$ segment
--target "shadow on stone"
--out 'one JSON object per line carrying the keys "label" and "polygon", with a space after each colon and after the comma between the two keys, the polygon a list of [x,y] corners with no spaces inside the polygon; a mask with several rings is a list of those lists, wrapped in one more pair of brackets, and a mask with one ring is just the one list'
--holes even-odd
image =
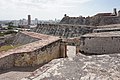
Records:
{"label": "shadow on stone", "polygon": [[1,70],[0,68],[0,74],[2,74],[12,71],[25,72],[32,72],[39,68],[40,67],[41,67],[46,64],[48,63],[46,63],[44,64],[39,65],[32,67],[34,66],[24,67],[15,67],[7,69]]}
{"label": "shadow on stone", "polygon": [[95,55],[99,55],[112,54],[120,54],[118,53],[87,53],[83,51],[79,51],[80,53],[87,56]]}

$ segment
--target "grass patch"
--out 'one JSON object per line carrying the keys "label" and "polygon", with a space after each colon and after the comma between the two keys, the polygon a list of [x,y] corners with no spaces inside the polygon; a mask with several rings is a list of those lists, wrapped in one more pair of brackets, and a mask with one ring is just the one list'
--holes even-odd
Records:
{"label": "grass patch", "polygon": [[0,33],[0,36],[4,36],[4,33]]}
{"label": "grass patch", "polygon": [[21,45],[14,45],[16,46],[10,45],[6,45],[1,47],[0,48],[0,52],[5,51],[9,51],[7,50],[13,49]]}
{"label": "grass patch", "polygon": [[0,32],[0,36],[2,36],[10,34],[16,34],[18,32],[12,31],[9,31],[5,32]]}

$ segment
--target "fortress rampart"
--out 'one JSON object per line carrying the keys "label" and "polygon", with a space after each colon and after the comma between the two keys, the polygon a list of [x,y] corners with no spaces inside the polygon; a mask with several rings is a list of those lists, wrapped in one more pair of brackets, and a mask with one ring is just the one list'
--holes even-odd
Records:
{"label": "fortress rampart", "polygon": [[107,16],[95,15],[97,16],[89,17],[84,18],[86,17],[68,17],[70,16],[65,17],[61,20],[60,24],[71,24],[76,25],[74,24],[81,25],[85,25],[98,26],[105,25],[116,24],[120,24],[120,16]]}
{"label": "fortress rampart", "polygon": [[80,50],[82,53],[91,54],[109,54],[120,53],[120,32],[103,32],[101,33],[94,33],[83,35],[81,38],[81,43]]}
{"label": "fortress rampart", "polygon": [[[24,41],[24,37],[26,39],[25,35],[26,36],[28,37],[28,36],[34,39],[35,37],[35,41],[38,37],[39,40],[34,42],[29,43],[18,47],[14,49],[12,49],[6,52],[1,52],[0,55],[0,70],[1,70],[13,67],[22,67],[35,66],[43,64],[50,61],[50,60],[61,57],[66,57],[65,47],[65,43],[64,42],[63,44],[61,39],[57,37],[49,36],[45,35],[32,32],[21,32],[17,34],[18,36],[19,34]],[[21,36],[20,34],[24,35],[25,36]],[[21,39],[20,44],[22,41]],[[18,37],[19,39],[19,36]]]}
{"label": "fortress rampart", "polygon": [[34,29],[34,32],[41,33],[41,34],[45,34],[49,35],[58,36],[62,38],[69,38],[78,37],[82,35],[87,33],[91,33],[94,28],[97,28],[93,26],[79,25],[69,25],[65,24],[67,25],[63,24],[64,25],[60,24],[38,24],[36,29]]}
{"label": "fortress rampart", "polygon": [[15,45],[23,45],[34,42],[40,40],[40,38],[32,37],[30,36],[32,35],[27,35],[29,34],[22,32],[18,32],[20,33],[16,34],[15,39],[14,39],[12,44]]}
{"label": "fortress rampart", "polygon": [[65,14],[63,18],[60,22],[60,24],[72,24],[83,25],[87,25],[98,26],[105,25],[116,24],[120,24],[120,9],[118,12],[116,8],[114,8],[112,13],[105,13],[107,12],[103,13],[99,13],[95,15],[90,17],[91,16],[85,17],[80,16],[78,17],[70,17],[66,15],[68,14]]}

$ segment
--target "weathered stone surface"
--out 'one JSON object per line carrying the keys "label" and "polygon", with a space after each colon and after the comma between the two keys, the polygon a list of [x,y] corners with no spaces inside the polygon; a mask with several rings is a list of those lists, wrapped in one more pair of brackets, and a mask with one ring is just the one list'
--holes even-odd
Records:
{"label": "weathered stone surface", "polygon": [[87,54],[94,54],[92,53],[97,54],[110,54],[108,53],[112,54],[116,53],[120,53],[120,32],[118,31],[119,32],[115,31],[117,32],[109,32],[95,33],[88,34],[81,36],[81,40],[80,51]]}
{"label": "weathered stone surface", "polygon": [[91,18],[90,25],[101,26],[101,25],[105,25],[116,24],[120,24],[120,17],[118,16],[95,16]]}
{"label": "weathered stone surface", "polygon": [[[21,32],[22,34],[23,35],[29,36],[31,38],[39,39],[40,40],[31,43],[20,46],[14,49],[9,50],[5,52],[0,52],[0,69],[5,69],[13,67],[13,66],[22,67],[34,66],[43,64],[50,61],[51,60],[56,58],[63,57],[62,53],[63,55],[65,52],[65,45],[61,45],[61,41],[62,41],[60,38],[46,35],[41,34],[32,32]],[[24,41],[24,36],[20,36],[23,38]],[[26,37],[25,38],[26,40]]]}
{"label": "weathered stone surface", "polygon": [[111,28],[120,28],[120,24],[113,24],[109,25],[97,26],[98,29]]}
{"label": "weathered stone surface", "polygon": [[109,32],[120,31],[120,24],[111,24],[113,25],[109,25],[97,26],[97,28],[93,30],[93,34],[95,32],[99,33],[100,32]]}
{"label": "weathered stone surface", "polygon": [[100,32],[111,32],[116,31],[120,31],[120,28],[101,28],[103,29],[99,28],[101,29],[95,29],[94,28],[93,33],[95,32],[99,33]]}
{"label": "weathered stone surface", "polygon": [[120,62],[119,57],[120,59],[120,54],[116,54],[102,55],[94,55],[88,56],[81,54],[78,55],[72,59],[58,59],[54,60],[40,68],[35,71],[30,75],[28,77],[21,79],[24,80],[119,80],[120,78]]}
{"label": "weathered stone surface", "polygon": [[89,26],[81,25],[83,26],[79,25],[67,25],[63,24],[65,25],[57,24],[39,24],[35,30],[34,28],[34,32],[37,32],[38,33],[50,35],[57,36],[64,38],[67,38],[78,37],[82,35],[87,33],[91,33],[94,28],[97,28],[93,26]]}
{"label": "weathered stone surface", "polygon": [[75,37],[77,38],[69,38],[65,39],[65,37],[62,41],[67,43],[67,45],[76,46],[80,46],[80,37]]}
{"label": "weathered stone surface", "polygon": [[60,24],[67,24],[82,25],[89,25],[98,26],[103,25],[116,24],[120,24],[120,17],[119,13],[120,15],[120,11],[117,12],[116,8],[114,8],[112,13],[105,13],[107,12],[103,13],[97,13],[97,14],[90,17],[89,16],[87,17],[81,17],[83,16],[75,17],[70,17],[66,15],[68,14],[65,14],[63,18],[60,22]]}
{"label": "weathered stone surface", "polygon": [[0,58],[0,72],[3,70],[5,70],[14,66],[14,56],[12,55],[8,56],[7,56],[3,58]]}
{"label": "weathered stone surface", "polygon": [[[83,17],[71,17],[67,16],[63,17],[63,18],[60,22],[60,24],[69,24],[82,25],[89,25],[98,26],[103,25],[116,24],[120,24],[120,16],[116,16],[108,15],[110,16],[102,15],[97,15],[90,17],[85,17],[87,18]],[[104,13],[103,12],[103,14],[104,14]]]}
{"label": "weathered stone surface", "polygon": [[60,24],[72,24],[81,25],[85,25],[85,20],[84,22],[85,18],[83,17],[73,17],[65,16],[67,17],[63,17],[63,18],[60,22]]}
{"label": "weathered stone surface", "polygon": [[40,38],[37,38],[31,35],[26,34],[28,33],[22,32],[18,32],[15,37],[14,42],[13,40],[13,45],[23,45],[34,42],[40,40]]}
{"label": "weathered stone surface", "polygon": [[42,49],[41,48],[31,52],[17,54],[13,56],[15,56],[14,61],[15,61],[14,66],[24,67],[33,66],[34,66],[47,63],[48,62],[53,59],[61,57],[60,56],[60,42],[57,42],[55,43],[44,47],[44,50]]}

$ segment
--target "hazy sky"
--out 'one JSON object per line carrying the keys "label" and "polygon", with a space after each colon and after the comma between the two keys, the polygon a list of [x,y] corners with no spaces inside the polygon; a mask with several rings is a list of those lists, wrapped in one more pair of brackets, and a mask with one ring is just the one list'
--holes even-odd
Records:
{"label": "hazy sky", "polygon": [[112,12],[113,7],[114,8],[117,8],[119,11],[120,7],[120,0],[0,0],[0,20],[4,20],[17,19],[27,18],[27,16],[29,13],[32,17],[32,19],[37,18],[40,20],[47,20],[52,19],[54,20],[55,18],[60,19],[65,15],[63,14],[66,14],[70,16],[80,16],[80,15],[84,16],[93,15],[99,12]]}

